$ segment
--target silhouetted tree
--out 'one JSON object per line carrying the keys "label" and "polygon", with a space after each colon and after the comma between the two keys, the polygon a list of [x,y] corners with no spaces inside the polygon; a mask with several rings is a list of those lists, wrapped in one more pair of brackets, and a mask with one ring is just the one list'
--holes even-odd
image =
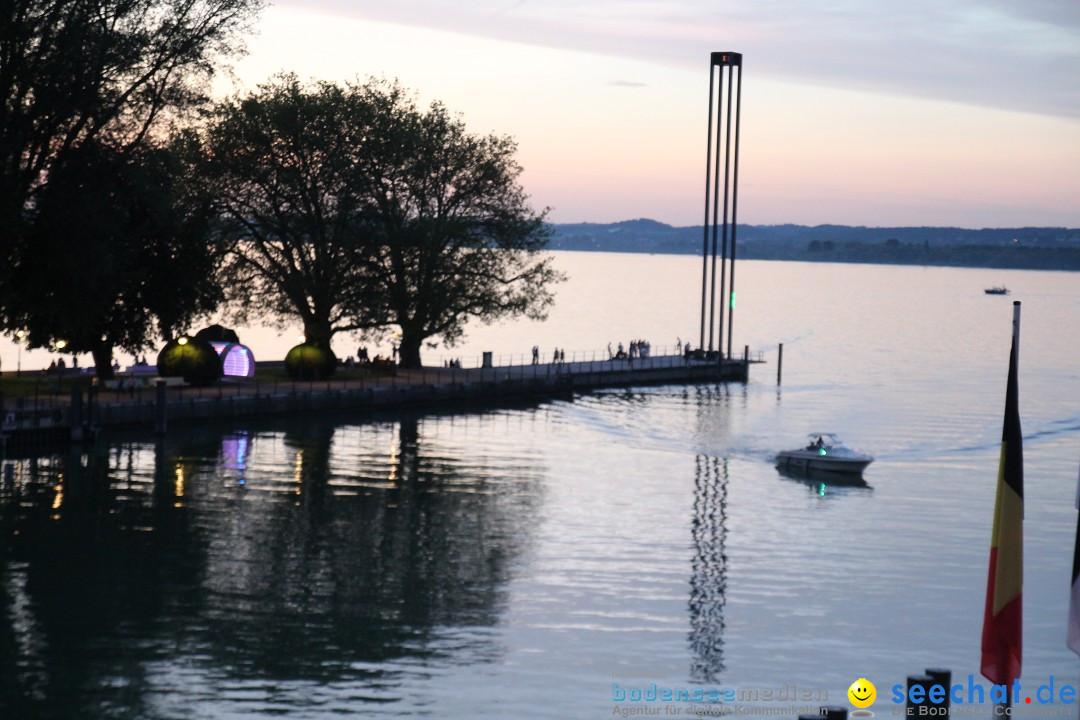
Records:
{"label": "silhouetted tree", "polygon": [[420,347],[427,338],[438,337],[451,346],[462,335],[465,324],[472,318],[487,322],[516,315],[542,319],[553,299],[549,286],[562,278],[540,253],[550,236],[542,214],[532,210],[518,179],[523,169],[515,161],[516,144],[508,137],[470,135],[461,119],[436,102],[423,112],[397,84],[371,81],[361,89],[374,111],[372,132],[365,137],[366,151],[359,156],[372,203],[367,207],[371,245],[364,255],[377,286],[375,315],[401,328],[399,363],[407,367],[421,366]]}
{"label": "silhouetted tree", "polygon": [[17,321],[11,314],[12,275],[23,272],[30,239],[30,225],[45,215],[34,198],[54,177],[51,171],[57,160],[90,141],[128,151],[151,140],[162,120],[199,106],[220,59],[241,49],[243,37],[263,0],[11,0],[0,3],[0,324],[11,330]]}
{"label": "silhouetted tree", "polygon": [[305,86],[294,75],[279,75],[250,94],[219,104],[205,128],[185,134],[188,153],[221,217],[231,251],[225,270],[237,313],[268,311],[282,319],[297,317],[303,322],[307,342],[328,348],[335,332],[372,331],[394,325],[401,328],[400,359],[404,366],[419,366],[421,342],[435,336],[453,344],[470,317],[486,321],[517,315],[541,318],[553,299],[547,285],[561,277],[539,253],[549,237],[542,215],[531,210],[517,181],[522,169],[512,160],[516,147],[510,138],[467,135],[462,122],[436,102],[424,113],[398,84],[376,80],[341,87],[324,81]]}
{"label": "silhouetted tree", "polygon": [[235,315],[240,320],[250,311],[262,316],[268,312],[283,321],[298,317],[303,324],[307,343],[328,349],[336,332],[375,327],[377,321],[367,316],[355,295],[365,287],[360,266],[355,262],[361,239],[365,183],[358,179],[359,155],[364,150],[364,136],[370,132],[370,112],[364,97],[354,89],[323,82],[305,88],[294,75],[278,75],[245,97],[235,97],[217,105],[206,127],[186,132],[182,140],[189,158],[221,220],[221,232],[231,248],[224,269]]}
{"label": "silhouetted tree", "polygon": [[217,262],[208,241],[209,209],[189,203],[178,180],[178,165],[164,148],[121,153],[90,140],[62,155],[51,167],[49,182],[37,196],[38,221],[32,226],[19,271],[12,280],[17,294],[11,304],[14,319],[27,330],[30,346],[44,346],[56,338],[67,341],[66,352],[92,353],[98,377],[112,378],[112,351],[115,346],[136,354],[147,347],[156,333],[168,336],[185,327],[196,317],[213,311],[222,296],[214,277]]}

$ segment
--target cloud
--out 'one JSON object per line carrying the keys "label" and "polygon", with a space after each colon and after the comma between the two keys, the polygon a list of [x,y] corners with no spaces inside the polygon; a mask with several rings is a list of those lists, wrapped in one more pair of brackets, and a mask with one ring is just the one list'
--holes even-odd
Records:
{"label": "cloud", "polygon": [[1080,119],[1080,3],[1070,0],[910,0],[898,3],[873,0],[833,0],[828,3],[808,3],[802,0],[598,0],[586,4],[570,0],[475,0],[467,5],[454,0],[399,0],[394,3],[371,0],[312,0],[296,7],[370,20],[435,29],[507,41],[609,55],[662,64],[707,69],[708,53],[715,50],[743,51],[748,79],[755,73],[796,82],[849,89],[947,100],[989,107]]}
{"label": "cloud", "polygon": [[633,88],[648,87],[647,83],[638,82],[619,79],[608,81],[608,85],[619,87]]}

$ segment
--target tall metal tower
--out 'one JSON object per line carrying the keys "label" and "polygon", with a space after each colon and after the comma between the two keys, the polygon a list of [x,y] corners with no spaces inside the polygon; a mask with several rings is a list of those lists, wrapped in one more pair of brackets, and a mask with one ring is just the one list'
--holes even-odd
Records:
{"label": "tall metal tower", "polygon": [[[735,306],[735,264],[740,112],[741,100],[742,54],[734,52],[712,52],[710,60],[709,104],[707,135],[705,214],[703,238],[702,308],[699,348],[709,354],[717,353],[723,358],[724,311],[727,306],[727,357],[731,358],[733,314]],[[720,298],[716,292],[718,250],[720,257]]]}

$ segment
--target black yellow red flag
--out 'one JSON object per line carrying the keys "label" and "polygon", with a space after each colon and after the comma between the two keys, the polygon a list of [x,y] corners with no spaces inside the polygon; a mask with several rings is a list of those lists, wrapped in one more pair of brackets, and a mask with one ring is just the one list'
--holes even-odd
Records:
{"label": "black yellow red flag", "polygon": [[1022,653],[1023,508],[1023,480],[1022,439],[1018,403],[1018,367],[1020,303],[1014,302],[1013,335],[1009,366],[992,535],[981,651],[981,673],[994,684],[1008,685],[1020,677]]}
{"label": "black yellow red flag", "polygon": [[[1078,520],[1074,551],[1074,560],[1071,578],[1071,592],[1067,628],[1067,647],[1080,656],[1080,515]],[[1078,477],[1078,483],[1075,507],[1080,511],[1080,477]]]}

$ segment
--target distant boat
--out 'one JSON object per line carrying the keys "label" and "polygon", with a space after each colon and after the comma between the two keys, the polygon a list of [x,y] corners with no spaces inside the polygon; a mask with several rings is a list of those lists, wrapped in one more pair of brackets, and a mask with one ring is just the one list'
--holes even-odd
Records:
{"label": "distant boat", "polygon": [[854,473],[860,473],[874,460],[872,456],[853,450],[843,443],[835,434],[819,432],[810,434],[811,441],[806,447],[779,452],[777,456],[777,464],[782,468]]}
{"label": "distant boat", "polygon": [[996,287],[986,288],[984,293],[994,295],[1009,295],[1009,290],[1004,286],[994,286]]}

